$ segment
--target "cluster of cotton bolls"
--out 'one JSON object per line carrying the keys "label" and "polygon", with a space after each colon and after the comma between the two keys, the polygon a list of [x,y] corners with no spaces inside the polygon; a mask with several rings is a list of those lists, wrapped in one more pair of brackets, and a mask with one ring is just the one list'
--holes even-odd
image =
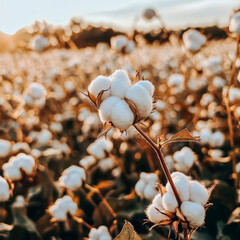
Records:
{"label": "cluster of cotton bolls", "polygon": [[153,173],[147,173],[143,172],[140,174],[140,178],[139,180],[136,184],[135,186],[135,190],[137,194],[140,198],[146,199],[151,201],[156,195],[158,192],[157,190],[158,178],[157,174]]}
{"label": "cluster of cotton bolls", "polygon": [[126,36],[122,35],[117,35],[119,36],[113,37],[111,39],[111,45],[112,49],[116,51],[116,52],[120,52],[129,54],[130,53],[135,49],[135,45],[133,41],[129,40]]}
{"label": "cluster of cotton bolls", "polygon": [[35,159],[30,155],[28,155],[24,153],[20,153],[16,156],[11,157],[7,163],[3,164],[2,169],[3,167],[3,173],[4,177],[11,180],[12,181],[20,180],[22,179],[22,175],[21,170],[27,175],[31,175],[33,173],[35,165]]}
{"label": "cluster of cotton bolls", "polygon": [[112,240],[112,238],[108,231],[107,227],[103,225],[96,228],[92,228],[89,233],[89,238],[87,239],[92,240]]}
{"label": "cluster of cotton bolls", "polygon": [[184,31],[183,37],[183,41],[185,46],[187,50],[195,52],[201,49],[201,48],[206,42],[206,37],[199,32],[195,30],[191,29],[185,32]]}
{"label": "cluster of cotton bolls", "polygon": [[78,207],[77,205],[70,196],[66,195],[64,197],[57,199],[57,201],[53,204],[55,205],[50,206],[48,210],[49,210],[49,213],[53,216],[55,220],[60,221],[66,221],[68,215],[66,214],[70,214],[73,216],[77,213]]}
{"label": "cluster of cotton bolls", "polygon": [[136,119],[134,112],[128,102],[129,99],[133,103],[139,119],[143,119],[147,117],[151,112],[153,108],[153,104],[152,99],[154,91],[154,87],[150,81],[144,80],[139,81],[133,85],[131,85],[131,82],[126,72],[122,70],[116,70],[111,76],[107,77],[103,76],[99,76],[91,82],[88,89],[89,93],[93,95],[95,99],[98,97],[101,92],[103,92],[101,97],[102,101],[98,109],[100,118],[103,123],[110,122],[113,126],[117,128],[121,131],[127,130],[133,124]]}
{"label": "cluster of cotton bolls", "polygon": [[32,107],[38,107],[40,108],[44,106],[45,105],[47,92],[45,88],[42,84],[34,82],[35,83],[31,83],[26,91],[24,96],[24,100],[26,105]]}
{"label": "cluster of cotton bolls", "polygon": [[150,221],[156,224],[164,220],[170,220],[170,218],[167,214],[163,214],[161,211],[169,212],[175,214],[178,207],[184,216],[192,227],[199,227],[204,224],[205,216],[205,206],[208,200],[209,196],[208,191],[203,185],[196,181],[191,180],[187,176],[182,173],[174,172],[171,176],[182,201],[181,206],[179,206],[177,201],[174,195],[171,187],[169,183],[166,184],[166,192],[162,194],[160,193],[156,195],[152,202],[149,206],[146,211],[147,216]]}
{"label": "cluster of cotton bolls", "polygon": [[84,169],[80,167],[72,165],[73,166],[71,166],[63,171],[61,176],[59,179],[59,184],[60,186],[72,191],[74,191],[80,188],[85,180],[86,180],[86,174]]}
{"label": "cluster of cotton bolls", "polygon": [[0,158],[7,157],[11,151],[11,147],[12,145],[10,141],[2,139],[0,139]]}

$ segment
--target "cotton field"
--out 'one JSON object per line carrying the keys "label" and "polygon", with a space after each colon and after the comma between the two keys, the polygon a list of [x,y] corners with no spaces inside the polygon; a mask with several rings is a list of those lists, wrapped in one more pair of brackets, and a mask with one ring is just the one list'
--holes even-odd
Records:
{"label": "cotton field", "polygon": [[[233,240],[240,239],[240,54],[240,13],[236,12],[231,17],[225,38],[211,40],[202,29],[189,29],[180,34],[163,28],[164,34],[168,34],[166,42],[157,41],[149,42],[142,33],[133,34],[121,33],[112,35],[106,42],[94,39],[97,43],[93,46],[79,48],[75,37],[77,23],[68,26],[69,35],[65,29],[53,29],[46,25],[44,29],[34,24],[22,43],[0,52],[0,239],[49,240],[88,239],[92,240],[131,239],[202,239]],[[152,9],[146,9],[144,15],[147,20],[160,16]]]}

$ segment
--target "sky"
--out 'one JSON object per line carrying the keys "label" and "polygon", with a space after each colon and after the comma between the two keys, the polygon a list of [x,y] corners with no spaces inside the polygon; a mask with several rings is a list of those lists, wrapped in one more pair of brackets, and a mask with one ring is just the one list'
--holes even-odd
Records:
{"label": "sky", "polygon": [[[219,24],[221,26],[227,26],[230,15],[234,9],[240,8],[240,0],[69,0],[65,1],[61,0],[0,0],[0,31],[9,34],[13,34],[18,30],[23,27],[31,25],[36,20],[45,20],[49,23],[55,25],[66,25],[72,17],[82,17],[85,21],[99,25],[101,22],[103,26],[109,24],[121,29],[130,29],[136,16],[140,17],[143,10],[148,7],[153,8],[161,15],[167,27],[171,29]],[[159,24],[157,21],[149,23],[141,19],[138,23],[138,27],[147,27]]]}

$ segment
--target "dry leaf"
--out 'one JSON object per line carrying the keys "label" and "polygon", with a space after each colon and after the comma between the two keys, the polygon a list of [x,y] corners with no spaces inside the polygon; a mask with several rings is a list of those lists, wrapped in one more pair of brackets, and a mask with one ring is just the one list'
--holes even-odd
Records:
{"label": "dry leaf", "polygon": [[240,207],[237,207],[232,213],[227,223],[227,224],[236,223],[240,223]]}
{"label": "dry leaf", "polygon": [[141,240],[141,239],[137,234],[134,229],[134,228],[131,223],[125,220],[125,223],[120,233],[114,240]]}

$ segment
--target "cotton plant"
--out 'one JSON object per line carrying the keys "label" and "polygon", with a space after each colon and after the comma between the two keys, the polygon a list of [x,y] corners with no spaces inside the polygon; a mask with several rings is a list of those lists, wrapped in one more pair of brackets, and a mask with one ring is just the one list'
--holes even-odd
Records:
{"label": "cotton plant", "polygon": [[103,225],[96,228],[92,228],[89,233],[88,240],[112,240],[112,238],[109,232],[107,227]]}
{"label": "cotton plant", "polygon": [[[180,196],[181,202],[178,201],[173,193],[171,186],[168,181],[165,187],[161,186],[161,192],[156,195],[152,202],[148,207],[146,211],[147,216],[149,220],[155,224],[154,226],[159,226],[179,224],[179,222],[190,224],[189,225],[191,229],[195,229],[204,225],[206,210],[209,206],[208,201],[211,190],[209,190],[203,185],[197,181],[192,180],[184,174],[177,172],[173,172],[171,176]],[[174,227],[175,234],[178,230]]]}
{"label": "cotton plant", "polygon": [[136,184],[135,187],[135,191],[138,196],[143,199],[146,199],[150,201],[153,199],[158,192],[157,190],[158,178],[157,174],[153,173],[147,173],[143,172],[140,174],[140,178],[139,180]]}
{"label": "cotton plant", "polygon": [[125,53],[129,54],[130,53],[135,49],[135,45],[133,41],[129,40],[126,36],[122,35],[117,35],[119,36],[112,37],[110,41],[111,43],[111,48],[117,52]]}
{"label": "cotton plant", "polygon": [[3,164],[2,168],[4,177],[10,180],[11,181],[17,181],[22,179],[22,172],[23,172],[27,175],[32,175],[34,171],[36,166],[36,162],[33,156],[25,154],[26,153],[19,153],[18,155],[14,156],[11,157],[7,163]]}

